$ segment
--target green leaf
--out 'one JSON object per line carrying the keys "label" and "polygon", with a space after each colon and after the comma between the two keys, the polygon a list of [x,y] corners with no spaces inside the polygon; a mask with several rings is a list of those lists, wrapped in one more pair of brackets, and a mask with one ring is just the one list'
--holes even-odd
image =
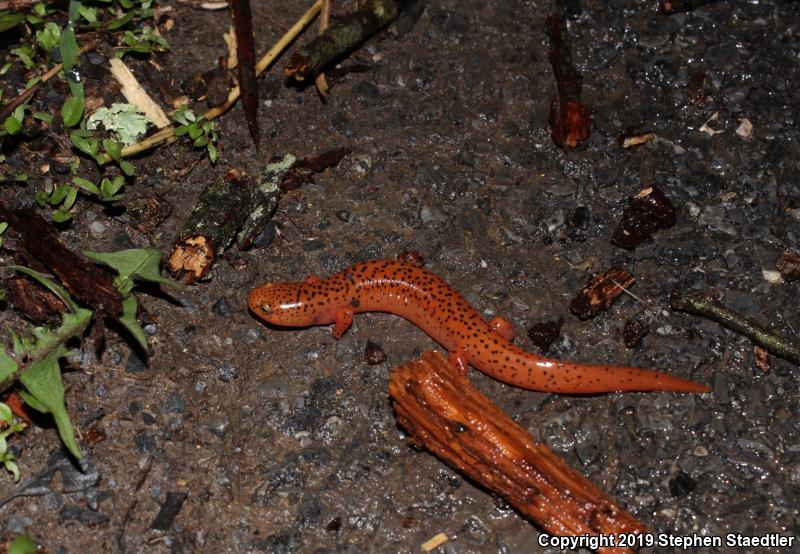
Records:
{"label": "green leaf", "polygon": [[25,534],[21,534],[14,538],[9,545],[8,548],[7,554],[36,554],[38,551],[38,545],[32,538]]}
{"label": "green leaf", "polygon": [[97,9],[92,7],[85,6],[81,4],[77,8],[79,13],[88,23],[92,24],[97,22]]}
{"label": "green leaf", "polygon": [[84,255],[92,260],[108,266],[115,270],[120,276],[116,279],[121,283],[117,286],[124,295],[131,290],[133,280],[138,280],[161,283],[178,287],[176,282],[161,276],[160,267],[161,253],[157,249],[149,247],[148,248],[123,250],[115,252],[106,253],[90,251],[83,251]]}
{"label": "green leaf", "polygon": [[19,134],[22,130],[22,122],[12,115],[7,117],[3,124],[4,130],[10,135],[15,135]]}
{"label": "green leaf", "polygon": [[54,206],[59,204],[63,201],[67,194],[70,187],[66,183],[58,186],[48,199],[48,203]]}
{"label": "green leaf", "polygon": [[33,396],[25,390],[19,390],[18,393],[25,403],[32,408],[41,413],[45,414],[50,413],[48,408],[40,402]]}
{"label": "green leaf", "polygon": [[84,105],[84,101],[83,96],[71,96],[63,103],[61,110],[61,116],[65,126],[68,127],[73,127],[79,122],[83,113]]}
{"label": "green leaf", "polygon": [[209,160],[213,163],[217,162],[218,157],[218,153],[216,148],[214,144],[210,142],[207,145],[207,150],[209,158]]}
{"label": "green leaf", "polygon": [[73,177],[73,183],[93,195],[100,196],[100,191],[96,185],[90,181],[84,178],[78,177]]}
{"label": "green leaf", "polygon": [[17,371],[18,367],[17,363],[6,353],[5,349],[0,349],[0,382],[2,382],[15,372]]}
{"label": "green leaf", "polygon": [[60,209],[52,212],[52,218],[54,222],[59,223],[63,223],[70,220],[73,216],[71,212]]}
{"label": "green leaf", "polygon": [[43,121],[50,123],[54,120],[54,119],[53,115],[47,112],[35,112],[33,115],[34,118]]}
{"label": "green leaf", "polygon": [[3,422],[10,426],[13,421],[13,413],[11,409],[6,403],[0,402],[0,422]]}
{"label": "green leaf", "polygon": [[71,71],[75,64],[78,55],[79,47],[78,47],[72,22],[68,22],[61,33],[59,47],[63,68],[65,73]]}
{"label": "green leaf", "polygon": [[94,138],[87,138],[84,133],[77,131],[70,133],[70,139],[74,146],[78,148],[81,151],[91,156],[95,156],[98,152],[98,140]]}
{"label": "green leaf", "polygon": [[146,352],[148,349],[148,344],[143,330],[136,317],[138,302],[135,295],[131,294],[122,300],[123,314],[118,320],[131,334]]}
{"label": "green leaf", "polygon": [[[31,395],[44,405],[52,414],[62,441],[69,451],[78,459],[82,457],[64,402],[64,391],[58,359],[70,353],[62,343],[46,356],[28,367],[26,371],[20,375],[19,379]],[[65,316],[65,321],[70,316]],[[90,310],[84,310],[90,314]]]}
{"label": "green leaf", "polygon": [[135,174],[135,166],[130,162],[123,160],[119,160],[119,166],[121,170],[125,175],[130,177]]}
{"label": "green leaf", "polygon": [[[19,356],[24,354],[28,362],[27,367],[19,370],[19,380],[34,399],[33,406],[47,410],[52,413],[62,441],[74,456],[80,459],[81,455],[64,403],[64,391],[58,359],[70,354],[64,343],[71,338],[81,336],[92,318],[93,312],[87,309],[77,308],[74,312],[64,314],[59,328],[55,330],[42,327],[38,327],[33,330],[34,340],[24,340],[14,337],[15,353]],[[13,267],[32,276],[53,290],[63,289],[37,272],[27,268]],[[70,298],[67,305],[74,306],[74,302]]]}
{"label": "green leaf", "polygon": [[77,197],[78,189],[71,186],[68,186],[67,194],[61,209],[66,211],[71,209],[75,202]]}
{"label": "green leaf", "polygon": [[26,17],[25,14],[19,13],[14,13],[4,12],[0,14],[0,32],[4,32],[17,26],[24,21]]}
{"label": "green leaf", "polygon": [[131,11],[129,11],[122,16],[111,21],[107,26],[107,30],[112,31],[123,27],[133,20],[135,14]]}
{"label": "green leaf", "polygon": [[122,145],[118,142],[108,139],[103,139],[102,143],[105,150],[113,160],[118,162],[121,158],[121,153]]}

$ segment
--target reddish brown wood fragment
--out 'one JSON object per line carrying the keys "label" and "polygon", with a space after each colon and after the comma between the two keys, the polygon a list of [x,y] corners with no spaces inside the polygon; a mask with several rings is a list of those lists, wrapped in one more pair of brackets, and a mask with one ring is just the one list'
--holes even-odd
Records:
{"label": "reddish brown wood fragment", "polygon": [[[541,444],[486,398],[454,367],[440,354],[426,351],[420,359],[401,365],[393,371],[390,390],[398,423],[408,434],[413,445],[427,449],[443,461],[483,487],[501,496],[519,512],[552,535],[567,536],[646,532],[645,526],[617,504],[595,485],[564,462],[545,446]],[[597,552],[613,554],[633,551],[620,548],[601,548]]]}
{"label": "reddish brown wood fragment", "polygon": [[637,193],[623,213],[621,220],[614,232],[611,241],[614,245],[628,249],[634,249],[643,243],[651,240],[653,234],[659,230],[667,229],[675,225],[677,218],[677,211],[669,199],[656,187],[648,187]]}
{"label": "reddish brown wood fragment", "polygon": [[755,344],[754,349],[754,362],[757,368],[761,370],[764,373],[770,373],[770,365],[769,354],[767,350]]}
{"label": "reddish brown wood fragment", "polygon": [[623,333],[624,342],[627,348],[634,348],[638,346],[646,335],[650,333],[650,327],[644,322],[636,320],[627,320],[624,326]]}
{"label": "reddish brown wood fragment", "polygon": [[52,225],[31,211],[18,212],[7,208],[4,204],[0,203],[0,220],[5,221],[9,224],[9,233],[14,236],[14,244],[20,248],[14,253],[22,265],[42,269],[55,275],[73,296],[81,303],[102,311],[102,313],[114,317],[119,317],[122,313],[121,297],[113,284],[114,276],[112,272],[94,264],[66,247],[58,237],[58,233]]}
{"label": "reddish brown wood fragment", "polygon": [[793,251],[788,251],[781,255],[776,262],[776,267],[783,279],[789,282],[800,279],[800,254]]}
{"label": "reddish brown wood fragment", "polygon": [[604,274],[593,275],[570,304],[570,311],[582,320],[591,318],[607,310],[620,294],[635,283],[635,278],[630,273],[619,267],[613,267]]}
{"label": "reddish brown wood fragment", "polygon": [[555,143],[561,148],[567,151],[574,149],[589,137],[591,114],[590,109],[581,103],[582,83],[582,77],[573,63],[570,43],[565,20],[560,13],[555,12],[547,18],[547,26],[550,43],[549,59],[552,66],[558,89],[558,100],[554,99],[551,105],[550,118],[551,134]]}
{"label": "reddish brown wood fragment", "polygon": [[339,147],[341,148],[332,149],[314,156],[309,156],[296,162],[283,178],[280,184],[281,190],[285,192],[295,189],[312,181],[314,173],[319,173],[329,168],[337,166],[341,160],[351,152],[351,149],[347,147]]}
{"label": "reddish brown wood fragment", "polygon": [[259,144],[259,137],[257,117],[258,111],[258,90],[255,67],[256,60],[253,34],[251,9],[249,0],[230,0],[230,6],[236,33],[239,83],[243,105],[249,132],[257,148]]}
{"label": "reddish brown wood fragment", "polygon": [[527,332],[530,339],[535,346],[539,348],[540,353],[544,354],[548,351],[553,342],[557,339],[560,334],[561,328],[564,322],[564,318],[560,318],[556,321],[548,321],[535,324],[530,327]]}
{"label": "reddish brown wood fragment", "polygon": [[37,325],[51,325],[60,322],[62,313],[68,310],[58,297],[47,289],[26,277],[12,277],[6,283],[8,296],[8,300],[12,307],[30,321]]}

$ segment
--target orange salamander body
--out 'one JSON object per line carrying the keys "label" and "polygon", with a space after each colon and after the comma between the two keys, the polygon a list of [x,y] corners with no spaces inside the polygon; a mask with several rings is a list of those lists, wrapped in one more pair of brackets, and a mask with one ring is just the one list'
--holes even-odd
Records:
{"label": "orange salamander body", "polygon": [[487,323],[473,307],[444,280],[431,272],[405,262],[393,260],[374,260],[357,264],[323,280],[312,275],[303,282],[285,283],[267,283],[251,291],[248,297],[248,306],[256,316],[275,325],[297,327],[334,324],[333,334],[338,340],[351,325],[354,314],[366,312],[387,312],[401,316],[416,325],[449,351],[450,360],[465,372],[468,364],[496,379],[526,389],[549,392],[582,394],[618,391],[647,391],[708,392],[709,387],[660,372],[621,366],[587,364],[544,358],[522,350],[511,343],[514,333],[511,324],[500,317]]}

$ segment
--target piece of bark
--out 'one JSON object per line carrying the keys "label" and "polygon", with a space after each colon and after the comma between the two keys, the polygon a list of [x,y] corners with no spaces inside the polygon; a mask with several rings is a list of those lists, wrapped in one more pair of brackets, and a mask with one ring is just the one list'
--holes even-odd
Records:
{"label": "piece of bark", "polygon": [[167,261],[167,269],[176,277],[190,284],[203,277],[210,271],[214,263],[235,239],[240,249],[248,249],[262,232],[267,228],[282,193],[311,181],[313,175],[337,164],[350,150],[346,148],[340,148],[298,160],[292,153],[273,159],[256,178],[233,172],[228,176],[209,185],[202,193]]}
{"label": "piece of bark", "polygon": [[634,348],[638,346],[644,337],[650,333],[650,329],[648,324],[642,321],[632,319],[625,322],[623,333],[624,342],[627,348]]}
{"label": "piece of bark", "polygon": [[540,351],[541,354],[546,354],[553,342],[557,339],[560,334],[564,320],[562,317],[555,321],[550,321],[540,322],[531,326],[527,332],[528,336],[532,342]]}
{"label": "piece of bark", "polygon": [[6,283],[9,302],[14,309],[19,312],[27,319],[36,325],[50,325],[58,323],[61,319],[63,312],[69,310],[56,295],[38,283],[27,277],[12,277]]}
{"label": "piece of bark", "polygon": [[368,0],[360,9],[336,20],[325,32],[297,51],[291,58],[284,71],[285,76],[300,82],[316,76],[328,64],[352,50],[395,19],[410,2],[409,0]]}
{"label": "piece of bark", "polygon": [[[646,527],[618,505],[594,484],[560,459],[548,448],[536,440],[484,396],[454,367],[440,353],[427,352],[419,359],[397,367],[392,374],[390,390],[398,423],[409,435],[411,444],[428,450],[452,467],[483,487],[501,496],[522,514],[552,535],[571,536],[645,532]],[[610,554],[633,551],[620,548],[601,548],[598,552]]]}
{"label": "piece of bark", "polygon": [[43,270],[54,275],[79,302],[112,317],[118,318],[122,313],[122,297],[113,285],[114,275],[111,271],[92,263],[79,254],[67,248],[59,239],[57,230],[49,223],[31,211],[17,211],[9,209],[4,203],[0,202],[0,219],[10,224],[6,235],[11,235],[10,240],[17,248],[15,255],[20,263],[37,270]]}
{"label": "piece of bark", "polygon": [[342,147],[329,150],[317,155],[307,157],[301,160],[298,160],[282,178],[280,185],[281,190],[285,192],[295,189],[312,181],[314,173],[319,173],[329,168],[334,167],[346,156],[351,153],[351,149],[347,147]]}
{"label": "piece of bark", "polygon": [[755,343],[775,355],[783,358],[796,364],[800,364],[800,348],[794,345],[730,309],[706,294],[675,291],[670,295],[670,304],[673,309],[706,317],[715,321],[732,330],[749,338]]}
{"label": "piece of bark", "polygon": [[582,77],[573,62],[569,37],[565,19],[557,12],[547,17],[547,27],[550,44],[549,60],[552,66],[558,89],[558,99],[552,101],[550,115],[551,134],[555,143],[561,148],[567,151],[573,150],[589,137],[591,116],[591,110],[581,103]]}
{"label": "piece of bark", "polygon": [[658,188],[651,186],[641,190],[632,198],[629,205],[624,211],[620,221],[613,234],[611,240],[612,244],[625,249],[633,249],[646,242],[652,240],[652,236],[655,232],[669,228],[675,225],[677,218],[677,211],[669,199]]}
{"label": "piece of bark", "polygon": [[236,33],[239,84],[246,121],[250,135],[257,150],[259,143],[259,136],[257,116],[258,112],[258,90],[255,67],[256,59],[252,23],[252,14],[249,0],[231,0],[230,5],[232,17]]}
{"label": "piece of bark", "polygon": [[606,311],[620,294],[635,283],[635,277],[625,270],[619,267],[615,267],[602,274],[594,274],[570,304],[570,310],[582,320],[586,320]]}
{"label": "piece of bark", "polygon": [[776,267],[783,279],[789,282],[800,279],[800,254],[793,251],[787,251],[779,257],[776,263]]}

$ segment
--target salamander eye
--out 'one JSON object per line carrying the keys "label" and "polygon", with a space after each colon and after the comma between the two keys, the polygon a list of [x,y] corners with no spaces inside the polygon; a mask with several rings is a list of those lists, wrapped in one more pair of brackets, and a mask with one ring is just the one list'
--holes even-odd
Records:
{"label": "salamander eye", "polygon": [[270,305],[268,304],[262,304],[261,307],[262,312],[266,313],[264,314],[269,314],[270,312]]}

